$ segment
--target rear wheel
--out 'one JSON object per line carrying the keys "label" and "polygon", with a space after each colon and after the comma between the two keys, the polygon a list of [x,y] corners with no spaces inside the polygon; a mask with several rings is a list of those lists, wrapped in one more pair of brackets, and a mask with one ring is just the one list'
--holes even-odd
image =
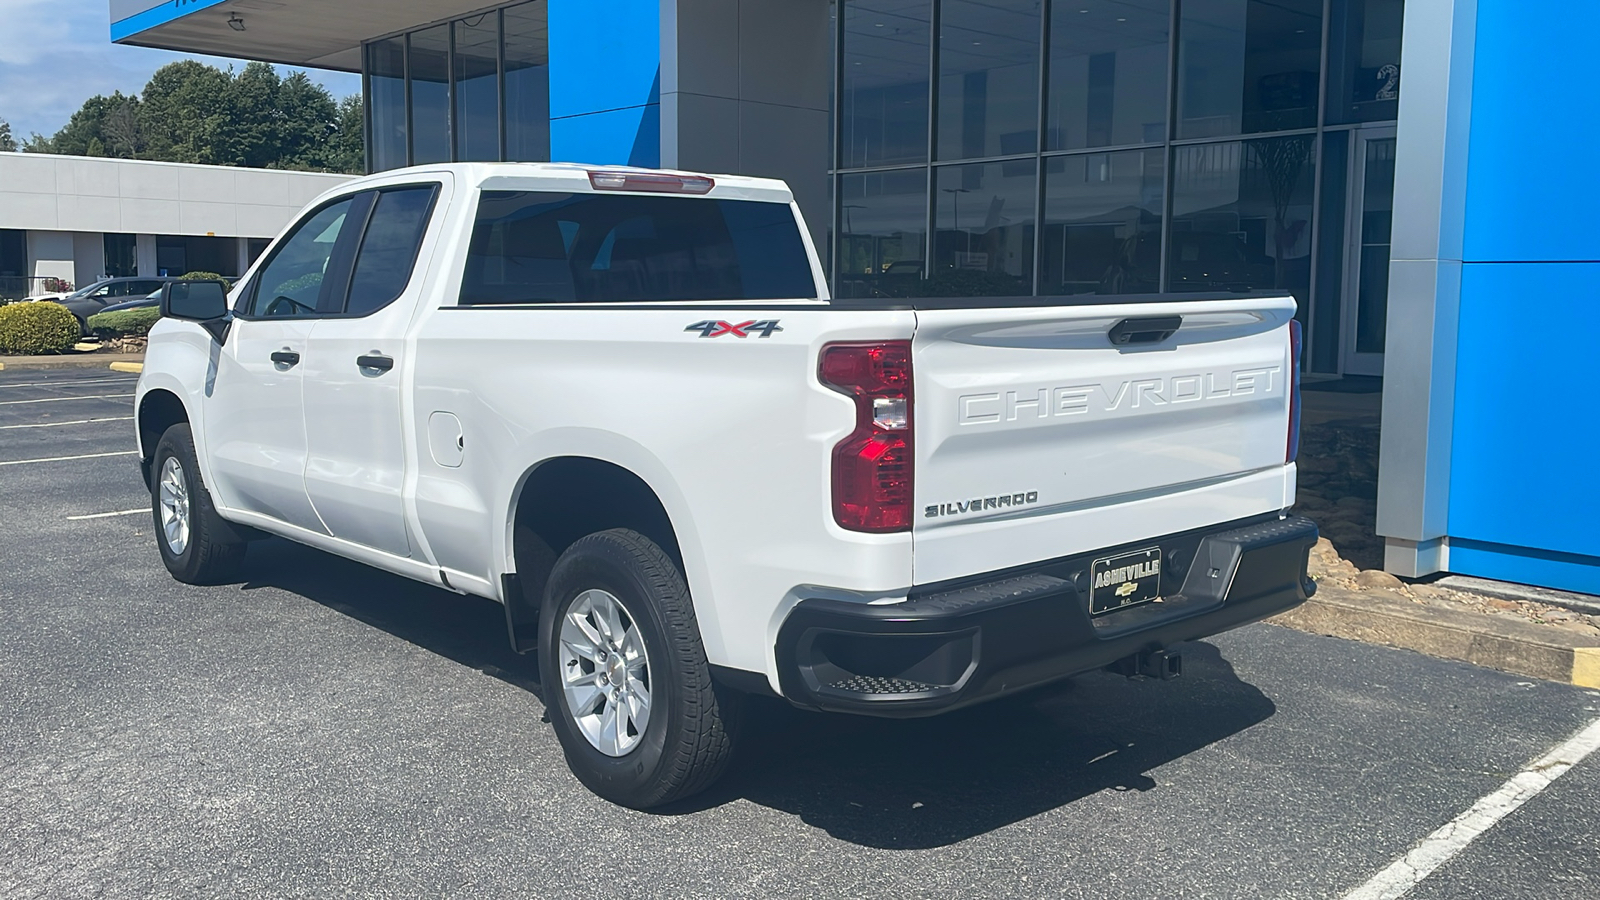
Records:
{"label": "rear wheel", "polygon": [[722,773],[731,757],[737,697],[713,684],[687,587],[675,563],[653,542],[635,531],[620,529],[592,534],[574,543],[559,558],[549,580],[540,621],[540,666],[545,702],[570,768],[583,784],[600,797],[641,810],[685,798],[706,788]]}
{"label": "rear wheel", "polygon": [[186,422],[169,427],[158,442],[152,465],[152,506],[158,549],[166,567],[176,580],[192,584],[209,584],[227,580],[237,573],[247,546],[218,514],[201,479],[190,427]]}

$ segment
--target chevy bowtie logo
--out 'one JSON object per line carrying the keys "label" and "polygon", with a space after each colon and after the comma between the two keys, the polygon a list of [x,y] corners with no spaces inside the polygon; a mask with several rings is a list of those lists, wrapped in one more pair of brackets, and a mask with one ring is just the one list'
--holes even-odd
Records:
{"label": "chevy bowtie logo", "polygon": [[760,338],[770,338],[774,332],[782,331],[778,320],[750,320],[739,323],[731,323],[724,321],[704,320],[687,326],[684,330],[688,332],[699,332],[701,338],[713,338],[728,335],[743,339],[754,333]]}
{"label": "chevy bowtie logo", "polygon": [[1117,597],[1126,597],[1134,593],[1138,586],[1138,582],[1132,581],[1128,581],[1119,586],[1114,592]]}

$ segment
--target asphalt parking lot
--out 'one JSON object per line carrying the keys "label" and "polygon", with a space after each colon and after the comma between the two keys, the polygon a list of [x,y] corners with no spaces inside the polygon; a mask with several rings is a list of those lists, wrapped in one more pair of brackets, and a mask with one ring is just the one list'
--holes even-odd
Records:
{"label": "asphalt parking lot", "polygon": [[[809,715],[770,701],[754,706],[736,767],[712,792],[655,815],[615,808],[589,794],[569,775],[542,709],[532,661],[508,650],[498,605],[439,591],[276,539],[252,545],[242,584],[197,589],[173,582],[159,563],[132,450],[132,377],[88,369],[0,373],[0,897],[960,897],[1343,898],[1542,756],[1600,718],[1600,693],[1261,624],[1187,647],[1184,678],[1165,684],[1097,675],[938,719],[896,722]],[[1600,753],[1585,759],[1431,872],[1406,897],[1589,898],[1600,896]]]}

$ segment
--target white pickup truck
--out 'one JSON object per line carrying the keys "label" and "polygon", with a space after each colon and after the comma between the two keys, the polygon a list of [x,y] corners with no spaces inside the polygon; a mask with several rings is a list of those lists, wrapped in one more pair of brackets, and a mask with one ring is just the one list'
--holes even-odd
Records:
{"label": "white pickup truck", "polygon": [[786,185],[764,179],[555,164],[458,164],[397,171],[347,182],[310,205],[230,293],[217,281],[169,286],[137,389],[137,433],[161,557],[176,579],[199,584],[229,579],[251,540],[273,534],[459,593],[499,600],[516,650],[537,651],[544,703],[575,775],[602,797],[644,809],[706,787],[727,764],[741,696],[762,692],[810,709],[887,716],[930,715],[1100,668],[1164,678],[1180,672],[1174,646],[1294,607],[1314,590],[1305,568],[1315,524],[1286,514],[1295,493],[1299,340],[1291,297],[1242,294],[830,301],[823,270]]}

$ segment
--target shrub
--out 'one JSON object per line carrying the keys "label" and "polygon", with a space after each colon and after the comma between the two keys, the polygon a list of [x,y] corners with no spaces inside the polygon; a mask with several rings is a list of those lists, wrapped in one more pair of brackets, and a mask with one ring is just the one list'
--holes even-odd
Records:
{"label": "shrub", "polygon": [[66,307],[52,302],[9,304],[0,308],[0,352],[16,354],[34,354],[57,353],[69,350],[77,343],[81,335],[78,321]]}
{"label": "shrub", "polygon": [[132,309],[99,313],[90,317],[87,322],[90,331],[103,338],[116,338],[145,335],[161,315],[159,307],[144,307]]}
{"label": "shrub", "polygon": [[232,287],[232,280],[216,273],[197,271],[195,272],[189,272],[179,277],[180,280],[206,280],[221,281]]}

